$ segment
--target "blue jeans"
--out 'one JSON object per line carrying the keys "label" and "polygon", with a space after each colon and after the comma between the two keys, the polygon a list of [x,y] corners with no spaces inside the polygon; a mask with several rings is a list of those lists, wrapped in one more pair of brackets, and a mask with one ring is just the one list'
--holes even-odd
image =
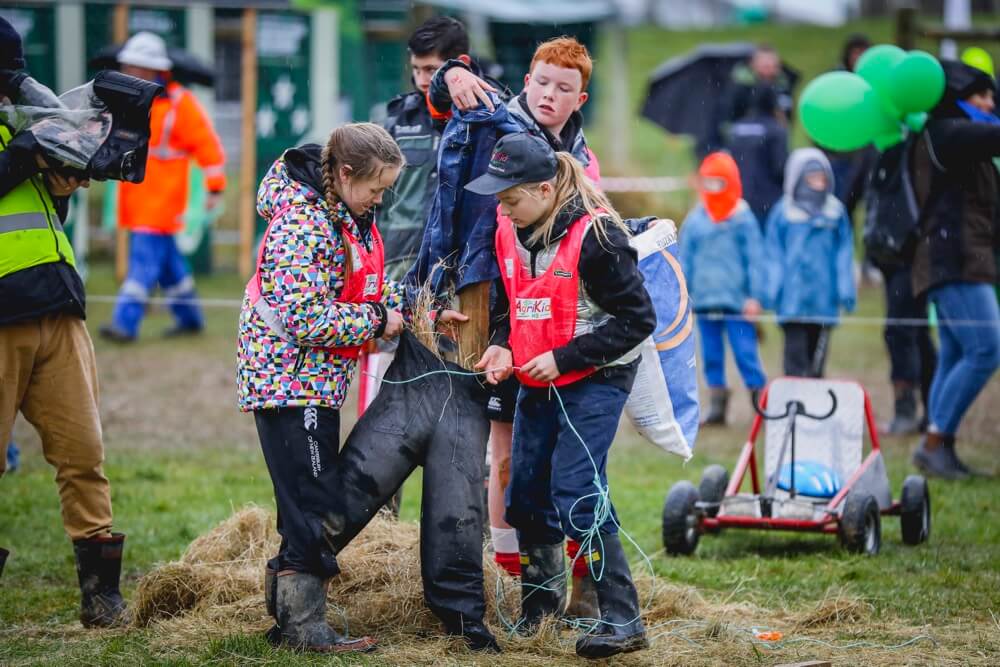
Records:
{"label": "blue jeans", "polygon": [[151,291],[159,284],[170,304],[170,308],[180,327],[190,329],[199,329],[203,327],[203,317],[199,307],[192,277],[172,235],[134,232],[131,234],[128,275],[120,290],[113,316],[114,326],[131,337],[137,336]]}
{"label": "blue jeans", "polygon": [[936,306],[939,328],[940,354],[930,393],[930,427],[937,432],[949,435],[955,434],[964,415],[1000,364],[1000,313],[993,284],[958,282],[935,288],[929,292],[928,298]]}
{"label": "blue jeans", "polygon": [[[506,520],[519,531],[521,544],[554,544],[562,541],[565,535],[581,543],[594,523],[599,490],[594,483],[596,473],[602,488],[607,487],[606,467],[608,455],[628,394],[620,388],[595,382],[582,381],[558,389],[566,410],[564,415],[555,392],[545,388],[521,388],[515,410],[510,481],[506,493]],[[606,516],[599,528],[602,533],[617,534],[617,518],[611,506],[612,522]],[[586,444],[586,450],[570,427],[570,422]]]}
{"label": "blue jeans", "polygon": [[766,377],[759,357],[758,342],[756,331],[752,323],[742,319],[710,319],[705,313],[697,318],[701,341],[703,366],[706,382],[710,388],[726,388],[724,334],[728,336],[736,363],[746,387],[751,390],[761,389],[766,383]]}
{"label": "blue jeans", "polygon": [[15,471],[19,468],[20,456],[20,451],[14,440],[11,440],[7,446],[6,455],[6,469],[11,472]]}

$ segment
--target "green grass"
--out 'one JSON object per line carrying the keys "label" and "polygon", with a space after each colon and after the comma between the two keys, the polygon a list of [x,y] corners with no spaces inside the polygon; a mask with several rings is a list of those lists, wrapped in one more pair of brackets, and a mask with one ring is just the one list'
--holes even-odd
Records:
{"label": "green grass", "polygon": [[[873,559],[849,555],[839,548],[834,537],[736,531],[704,537],[693,558],[667,558],[660,549],[660,514],[665,493],[679,479],[697,481],[704,466],[716,462],[731,468],[745,436],[750,413],[743,391],[734,394],[733,428],[702,432],[695,458],[686,466],[643,442],[624,426],[609,463],[612,493],[624,527],[648,555],[657,575],[670,582],[693,585],[710,601],[751,602],[765,609],[809,610],[828,594],[848,595],[870,605],[873,621],[932,629],[959,624],[982,628],[983,638],[997,632],[990,613],[1000,613],[1000,528],[994,519],[998,506],[995,479],[980,479],[957,484],[931,482],[934,527],[930,543],[916,548],[902,545],[896,518],[884,520],[882,553]],[[209,309],[208,334],[198,340],[162,342],[155,333],[169,321],[160,311],[148,319],[139,345],[123,349],[95,340],[102,379],[108,475],[112,483],[116,528],[128,534],[124,584],[128,596],[139,578],[158,563],[175,560],[192,540],[249,501],[273,509],[271,486],[248,416],[237,413],[231,375],[235,332],[235,310],[228,308]],[[63,535],[52,474],[30,429],[20,422],[16,432],[25,449],[23,470],[0,479],[0,543],[13,551],[0,584],[0,664],[239,664],[247,662],[313,664],[319,661],[274,651],[250,634],[207,641],[201,647],[167,652],[153,646],[151,632],[87,633],[73,629],[78,601],[70,544]],[[876,409],[885,409],[885,361],[879,328],[842,326],[832,337],[831,375],[860,378],[875,394]],[[896,494],[908,473],[909,441],[889,440],[883,444],[893,489]],[[988,464],[994,451],[992,429],[979,426],[961,445],[975,464]],[[240,281],[231,276],[200,281],[203,295],[231,299],[240,293]],[[763,354],[767,369],[778,369],[780,334],[769,326]],[[403,519],[418,518],[419,474],[404,491]],[[158,424],[148,424],[125,415],[154,401],[163,403]],[[90,282],[91,294],[112,293],[109,269],[98,266]],[[1000,404],[997,386],[991,386],[972,412],[985,417]],[[211,374],[219,359],[224,360],[218,391],[214,380],[204,389],[191,382],[201,373]],[[882,308],[876,291],[862,293],[861,314],[875,314]],[[89,324],[92,330],[110,314],[108,304],[94,303]],[[142,377],[122,372],[141,360],[145,365]],[[191,406],[180,417],[170,412],[173,405]],[[987,651],[997,646],[984,639],[984,648],[969,647],[969,651]],[[865,638],[877,639],[884,630],[872,628]]]}
{"label": "green grass", "polygon": [[[737,531],[704,537],[693,558],[666,558],[660,540],[660,515],[666,491],[681,478],[697,482],[703,467],[716,462],[731,468],[746,435],[750,414],[744,391],[736,391],[731,409],[733,427],[701,434],[695,458],[685,466],[643,442],[624,426],[611,456],[609,471],[613,498],[624,526],[648,556],[657,575],[670,582],[693,585],[710,601],[751,602],[764,609],[809,610],[830,593],[864,600],[872,610],[872,624],[856,628],[862,638],[879,642],[892,624],[921,629],[955,648],[948,628],[971,626],[978,638],[967,645],[967,662],[997,663],[998,628],[993,614],[1000,614],[1000,505],[995,478],[952,484],[931,482],[934,523],[930,543],[916,548],[902,546],[897,519],[884,520],[882,554],[872,559],[845,554],[833,537]],[[234,386],[236,309],[209,308],[207,334],[195,340],[163,341],[156,334],[170,322],[166,313],[156,309],[147,320],[139,344],[123,349],[94,338],[100,370],[108,475],[112,484],[116,528],[128,534],[123,587],[130,596],[139,578],[158,564],[176,559],[193,539],[249,501],[273,509],[272,491],[250,417],[236,412]],[[83,633],[75,622],[78,599],[70,544],[63,533],[53,474],[30,427],[19,421],[15,432],[24,449],[22,471],[0,478],[0,544],[14,551],[0,582],[0,664],[173,664],[333,664],[337,660],[298,656],[271,649],[259,638],[245,633],[209,640],[194,649],[158,649],[150,631]],[[649,74],[660,62],[705,41],[766,40],[803,71],[804,81],[834,66],[845,35],[864,30],[877,42],[891,37],[888,22],[870,22],[837,29],[773,26],[673,33],[646,28],[628,31],[629,97],[623,108],[630,125],[630,161],[624,173],[681,176],[692,168],[687,144],[643,120],[634,121]],[[891,407],[886,358],[878,325],[842,326],[833,334],[829,374],[859,379],[871,393],[877,412],[884,417]],[[996,468],[996,443],[1000,437],[1000,387],[995,380],[972,409],[960,434],[962,452],[977,466]],[[890,439],[882,442],[894,494],[909,472],[910,440]],[[199,289],[205,297],[239,300],[242,278],[223,275],[199,279]],[[762,355],[771,374],[780,368],[780,331],[768,325]],[[91,296],[116,292],[108,267],[98,264],[87,286]],[[419,474],[406,485],[402,514],[404,521],[418,518]],[[589,132],[599,156],[618,135],[604,121]],[[876,316],[883,312],[880,293],[869,289],[861,294],[859,315]],[[91,332],[110,316],[110,304],[94,301],[89,308]],[[687,204],[684,196],[649,200],[678,216]],[[741,663],[770,664],[775,660],[748,647]],[[827,652],[841,665],[865,662],[850,651]],[[933,652],[907,654],[907,662],[935,663]],[[598,51],[597,78],[607,77],[607,61]],[[605,96],[601,103],[605,120],[613,103]],[[353,663],[383,664],[377,655]],[[794,142],[805,143],[799,127]]]}

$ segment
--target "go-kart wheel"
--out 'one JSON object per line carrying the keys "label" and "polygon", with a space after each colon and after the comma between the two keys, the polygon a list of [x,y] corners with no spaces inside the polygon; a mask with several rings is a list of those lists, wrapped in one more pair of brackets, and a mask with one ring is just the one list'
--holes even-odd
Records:
{"label": "go-kart wheel", "polygon": [[881,527],[879,506],[874,496],[868,493],[852,492],[847,495],[839,524],[839,537],[842,545],[849,551],[853,553],[862,553],[868,555],[875,555],[880,551],[881,537]]}
{"label": "go-kart wheel", "polygon": [[929,491],[926,480],[921,475],[910,475],[905,479],[902,489],[900,501],[901,511],[900,517],[903,542],[908,545],[918,545],[928,540],[931,527],[931,507]]}
{"label": "go-kart wheel", "polygon": [[719,508],[717,504],[722,502],[729,480],[728,471],[721,465],[714,464],[707,467],[703,472],[698,489],[699,499],[703,502],[712,503],[717,505],[705,509],[706,516],[714,518],[718,514]]}
{"label": "go-kart wheel", "polygon": [[664,506],[662,520],[662,534],[664,546],[668,554],[675,555],[691,555],[695,550],[699,541],[698,522],[698,514],[695,505],[699,498],[697,490],[690,481],[681,481],[674,485],[667,495]]}

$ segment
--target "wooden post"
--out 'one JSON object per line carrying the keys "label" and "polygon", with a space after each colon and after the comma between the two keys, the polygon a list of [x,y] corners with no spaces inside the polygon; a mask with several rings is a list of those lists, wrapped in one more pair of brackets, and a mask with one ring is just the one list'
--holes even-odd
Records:
{"label": "wooden post", "polygon": [[898,9],[896,15],[896,44],[901,48],[905,50],[911,50],[916,48],[917,30],[917,11],[916,7],[908,3]]}
{"label": "wooden post", "polygon": [[[124,281],[127,275],[129,248],[129,232],[121,226],[122,221],[118,220],[116,227],[115,264],[115,280],[120,283]],[[128,22],[129,8],[128,3],[120,2],[114,8],[112,20],[113,41],[117,44],[121,44],[129,38]]]}
{"label": "wooden post", "polygon": [[626,28],[617,22],[609,22],[603,26],[608,35],[609,50],[607,56],[611,64],[612,75],[609,88],[611,103],[605,104],[603,109],[605,116],[601,122],[607,129],[605,135],[609,143],[610,163],[617,174],[625,174],[628,168],[628,160],[631,149],[630,123],[622,123],[619,119],[629,117],[630,98],[629,93],[628,56]]}
{"label": "wooden post", "polygon": [[239,180],[239,204],[238,208],[239,248],[238,266],[241,276],[247,277],[253,269],[253,242],[255,234],[256,127],[255,120],[257,101],[257,49],[256,45],[257,11],[253,8],[244,9],[242,21],[241,88],[241,160]]}
{"label": "wooden post", "polygon": [[469,321],[459,325],[457,329],[459,356],[457,363],[462,366],[469,369],[480,359],[487,346],[489,338],[489,282],[480,282],[463,288],[458,294],[459,303],[458,307],[461,312],[469,317]]}

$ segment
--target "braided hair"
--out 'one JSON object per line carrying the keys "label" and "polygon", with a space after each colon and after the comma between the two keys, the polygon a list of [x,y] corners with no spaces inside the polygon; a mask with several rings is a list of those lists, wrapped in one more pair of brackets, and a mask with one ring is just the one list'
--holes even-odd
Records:
{"label": "braided hair", "polygon": [[[337,189],[345,186],[338,178],[339,167],[343,165],[350,169],[352,179],[366,179],[378,176],[384,169],[402,166],[404,159],[398,146],[389,133],[379,125],[365,122],[346,124],[334,129],[322,151],[321,164],[325,200],[332,210],[342,201]],[[342,227],[340,233],[346,256],[344,268],[345,280],[349,279],[353,268],[353,259]]]}

